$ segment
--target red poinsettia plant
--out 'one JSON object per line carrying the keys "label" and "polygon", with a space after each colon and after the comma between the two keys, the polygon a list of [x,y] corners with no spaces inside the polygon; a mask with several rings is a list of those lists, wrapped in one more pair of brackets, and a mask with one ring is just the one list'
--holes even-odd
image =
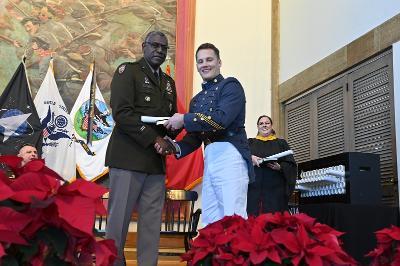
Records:
{"label": "red poinsettia plant", "polygon": [[372,258],[371,266],[400,266],[400,227],[394,226],[392,225],[391,227],[380,230],[375,233],[377,240],[377,247],[366,255],[367,256]]}
{"label": "red poinsettia plant", "polygon": [[0,156],[0,163],[7,165],[14,174],[16,178],[10,178],[0,169],[0,265],[93,265],[94,259],[97,265],[111,265],[116,257],[116,249],[113,240],[105,240],[97,241],[94,235],[93,230],[96,214],[104,215],[106,211],[101,201],[101,196],[108,191],[99,185],[79,179],[72,183],[60,182],[61,178],[57,173],[46,167],[43,160],[34,160],[21,167],[21,158],[14,156]]}
{"label": "red poinsettia plant", "polygon": [[199,230],[199,236],[191,242],[191,249],[181,257],[183,261],[187,261],[189,265],[267,265],[311,265],[315,266],[332,265],[357,265],[356,261],[341,248],[341,243],[339,238],[343,233],[337,231],[326,225],[318,223],[314,219],[303,213],[292,215],[287,212],[271,214],[264,214],[257,217],[250,217],[246,220],[239,216],[228,216]]}

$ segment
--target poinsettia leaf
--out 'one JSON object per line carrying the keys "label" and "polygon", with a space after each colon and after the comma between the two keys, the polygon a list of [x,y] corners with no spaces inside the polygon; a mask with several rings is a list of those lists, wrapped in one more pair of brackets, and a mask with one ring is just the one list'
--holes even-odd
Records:
{"label": "poinsettia leaf", "polygon": [[97,215],[106,215],[107,213],[107,211],[101,199],[99,198],[97,199],[95,199],[95,211]]}
{"label": "poinsettia leaf", "polygon": [[234,257],[233,254],[229,253],[221,253],[215,257],[218,259],[221,260],[233,260]]}
{"label": "poinsettia leaf", "polygon": [[50,246],[54,247],[55,251],[58,256],[62,256],[65,252],[68,241],[68,237],[65,232],[60,229],[52,227],[48,227],[41,230],[40,230],[37,234],[38,239],[42,240]]}
{"label": "poinsettia leaf", "polygon": [[304,253],[302,252],[298,254],[294,256],[293,256],[291,261],[294,266],[298,266],[303,259],[304,257]]}
{"label": "poinsettia leaf", "polygon": [[24,238],[19,235],[19,233],[4,227],[4,226],[0,224],[0,242],[9,243],[13,243],[17,244],[26,245],[28,244]]}
{"label": "poinsettia leaf", "polygon": [[97,183],[87,181],[83,179],[78,179],[74,181],[74,182],[60,188],[59,193],[61,194],[72,195],[76,194],[77,195],[81,195],[92,199],[96,199],[101,198],[104,194],[108,192],[108,190],[100,185],[96,184]]}
{"label": "poinsettia leaf", "polygon": [[204,259],[209,253],[205,251],[197,251],[199,252],[195,253],[192,261],[193,265],[197,265],[197,263]]}
{"label": "poinsettia leaf", "polygon": [[253,251],[255,249],[255,245],[250,241],[240,241],[237,243],[235,243],[235,248],[239,249],[240,251],[249,252]]}
{"label": "poinsettia leaf", "polygon": [[307,253],[310,254],[321,257],[329,255],[335,252],[335,251],[331,249],[324,246],[323,246],[317,245],[319,246],[315,246],[307,250]]}
{"label": "poinsettia leaf", "polygon": [[318,266],[323,266],[323,262],[320,256],[312,254],[306,254],[305,259],[305,263],[306,261],[307,265]]}
{"label": "poinsettia leaf", "polygon": [[254,264],[259,264],[266,260],[267,256],[268,256],[268,252],[265,250],[261,250],[263,251],[254,251],[250,252],[250,261]]}
{"label": "poinsettia leaf", "polygon": [[96,242],[95,246],[96,262],[96,266],[104,266],[113,265],[113,263],[117,257],[117,249],[115,245],[115,241],[111,239],[105,239],[107,240],[103,240]]}
{"label": "poinsettia leaf", "polygon": [[198,248],[202,248],[209,247],[210,245],[209,241],[205,240],[206,239],[197,238],[193,241],[192,246]]}
{"label": "poinsettia leaf", "polygon": [[234,236],[235,235],[229,234],[231,235],[225,234],[221,235],[216,236],[215,241],[216,245],[223,245],[231,241]]}
{"label": "poinsettia leaf", "polygon": [[13,231],[18,232],[22,230],[26,225],[32,221],[31,217],[25,214],[16,211],[10,208],[6,207],[0,207],[0,225],[4,225],[7,228]]}
{"label": "poinsettia leaf", "polygon": [[392,238],[392,239],[396,240],[400,240],[400,228],[392,225],[389,229],[386,230],[386,234]]}
{"label": "poinsettia leaf", "polygon": [[75,228],[92,236],[92,229],[94,224],[95,214],[95,205],[93,199],[76,195],[77,196],[67,196],[58,194],[56,196],[55,203],[58,209],[59,217],[66,221],[70,225]]}
{"label": "poinsettia leaf", "polygon": [[58,189],[60,185],[59,181],[55,179],[47,177],[39,173],[29,172],[31,173],[26,173],[20,176],[11,184],[10,183],[10,187],[16,194],[11,198],[17,201],[25,203],[30,203],[32,200],[32,198],[36,198],[42,200],[54,194]]}
{"label": "poinsettia leaf", "polygon": [[6,200],[7,199],[14,195],[14,194],[13,190],[9,187],[9,185],[5,183],[0,179],[0,201]]}
{"label": "poinsettia leaf", "polygon": [[328,261],[332,264],[337,265],[358,265],[356,261],[353,258],[346,254],[345,255],[341,254],[334,253],[324,257],[324,261]]}
{"label": "poinsettia leaf", "polygon": [[297,239],[293,232],[290,232],[285,229],[276,229],[270,232],[271,237],[276,243],[284,245],[289,250],[294,253],[298,253],[300,251],[300,247]]}
{"label": "poinsettia leaf", "polygon": [[0,157],[0,163],[3,163],[7,165],[14,173],[18,170],[20,165],[21,165],[22,158],[14,155],[3,155],[1,156]]}

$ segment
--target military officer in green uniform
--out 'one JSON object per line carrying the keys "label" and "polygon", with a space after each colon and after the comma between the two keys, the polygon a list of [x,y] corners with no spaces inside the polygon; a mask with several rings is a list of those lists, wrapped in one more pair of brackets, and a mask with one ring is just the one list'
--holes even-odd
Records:
{"label": "military officer in green uniform", "polygon": [[[142,44],[142,48],[144,55],[138,62],[121,64],[115,72],[111,85],[111,98],[110,103],[114,120],[116,124],[109,142],[106,157],[106,165],[110,167],[110,191],[106,237],[115,240],[118,251],[119,258],[115,265],[125,265],[123,254],[124,246],[133,208],[137,206],[138,214],[137,257],[138,265],[145,266],[157,266],[158,254],[158,248],[160,233],[161,217],[165,194],[165,155],[172,152],[173,147],[162,137],[167,136],[174,138],[177,132],[166,130],[163,125],[147,124],[141,122],[141,116],[170,116],[177,112],[177,98],[175,84],[172,78],[162,72],[160,65],[165,61],[168,48],[168,40],[162,32],[153,31],[148,34]],[[165,147],[165,154],[161,155],[157,153],[154,147],[155,143]]]}

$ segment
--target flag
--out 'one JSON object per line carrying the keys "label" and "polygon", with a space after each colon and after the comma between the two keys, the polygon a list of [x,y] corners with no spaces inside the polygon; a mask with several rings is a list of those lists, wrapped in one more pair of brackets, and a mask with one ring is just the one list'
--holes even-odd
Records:
{"label": "flag", "polygon": [[[73,121],[76,140],[76,159],[77,169],[81,177],[89,181],[94,181],[107,173],[108,173],[108,168],[104,166],[105,160],[105,155],[110,136],[114,125],[114,122],[101,93],[96,83],[94,81],[93,91],[91,87],[93,75],[93,64],[78,97],[70,113]],[[91,105],[91,96],[96,100]],[[87,133],[91,132],[92,136],[88,138]]]}
{"label": "flag", "polygon": [[53,58],[50,62],[47,73],[39,89],[34,101],[40,120],[43,129],[42,136],[43,134],[42,157],[46,161],[46,166],[57,172],[62,177],[67,181],[71,181],[75,179],[76,173],[75,148],[73,133],[73,126],[71,118],[65,105],[60,95],[53,73]]}
{"label": "flag", "polygon": [[[202,148],[197,149],[197,150],[181,159],[177,160],[174,156],[167,156],[167,160],[166,163],[167,167],[166,171],[167,181],[166,185],[168,189],[182,189],[189,190],[193,188],[202,181],[202,179],[204,168],[204,163],[203,152]],[[185,109],[178,98],[178,112],[185,113]],[[182,132],[177,136],[176,140],[181,140],[186,133],[183,129]]]}
{"label": "flag", "polygon": [[10,81],[0,97],[0,154],[17,154],[19,148],[22,144],[29,143],[36,147],[40,155],[42,142],[41,133],[41,125],[31,95],[28,82],[27,80],[25,67],[23,63],[21,63]]}

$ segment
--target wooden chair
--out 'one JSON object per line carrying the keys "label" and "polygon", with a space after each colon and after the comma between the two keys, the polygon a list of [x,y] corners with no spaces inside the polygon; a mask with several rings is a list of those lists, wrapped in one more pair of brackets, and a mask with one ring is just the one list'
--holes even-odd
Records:
{"label": "wooden chair", "polygon": [[161,227],[161,236],[165,235],[178,236],[183,236],[185,249],[187,251],[190,247],[190,240],[197,236],[197,227],[201,213],[201,209],[194,210],[194,204],[198,198],[198,194],[194,191],[180,190],[166,190],[166,196],[164,210],[163,221]]}

